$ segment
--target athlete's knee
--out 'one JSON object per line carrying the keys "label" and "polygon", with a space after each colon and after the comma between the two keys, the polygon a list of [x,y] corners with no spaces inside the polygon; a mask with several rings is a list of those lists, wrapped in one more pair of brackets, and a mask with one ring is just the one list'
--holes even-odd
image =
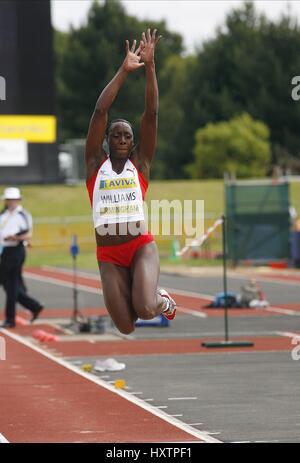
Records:
{"label": "athlete's knee", "polygon": [[143,320],[150,320],[154,318],[157,314],[156,306],[152,305],[144,304],[146,305],[140,306],[136,308],[136,312],[139,318]]}
{"label": "athlete's knee", "polygon": [[149,320],[157,316],[157,298],[155,293],[151,294],[146,292],[140,291],[134,291],[132,295],[132,302],[133,308],[135,312],[139,318],[145,320]]}
{"label": "athlete's knee", "polygon": [[135,324],[133,323],[119,323],[116,325],[118,329],[122,334],[127,335],[131,334],[135,329]]}

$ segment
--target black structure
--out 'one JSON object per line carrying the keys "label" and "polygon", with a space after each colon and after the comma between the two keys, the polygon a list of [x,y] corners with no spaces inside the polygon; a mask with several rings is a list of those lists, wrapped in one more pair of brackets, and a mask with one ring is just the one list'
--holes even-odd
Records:
{"label": "black structure", "polygon": [[[54,75],[53,62],[53,36],[51,23],[50,0],[39,1],[31,0],[1,0],[0,5],[0,76],[4,76],[6,83],[6,101],[0,101],[0,115],[55,115]],[[1,166],[0,160],[0,184],[47,183],[54,183],[59,181],[58,159],[58,151],[56,143],[28,143],[28,149],[29,161],[27,166]]]}
{"label": "black structure", "polygon": [[222,243],[223,265],[223,279],[224,299],[225,303],[224,312],[225,338],[223,341],[203,342],[202,346],[209,348],[215,348],[238,347],[253,347],[254,343],[250,341],[233,341],[229,340],[228,314],[228,303],[227,266],[227,231],[226,233],[227,226],[227,222],[226,217],[224,214],[222,217]]}

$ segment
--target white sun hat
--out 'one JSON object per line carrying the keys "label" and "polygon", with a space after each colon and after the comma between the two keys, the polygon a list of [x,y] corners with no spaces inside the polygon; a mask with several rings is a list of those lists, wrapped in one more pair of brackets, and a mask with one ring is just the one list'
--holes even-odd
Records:
{"label": "white sun hat", "polygon": [[11,188],[6,188],[4,191],[4,195],[0,198],[4,200],[15,199],[21,199],[21,193],[19,189],[20,188],[13,187],[9,187]]}

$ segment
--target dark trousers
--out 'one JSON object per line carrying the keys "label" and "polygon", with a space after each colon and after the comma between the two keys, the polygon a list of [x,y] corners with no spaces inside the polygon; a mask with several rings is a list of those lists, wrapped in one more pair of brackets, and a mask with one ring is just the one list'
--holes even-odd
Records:
{"label": "dark trousers", "polygon": [[6,293],[6,307],[5,309],[6,321],[14,323],[15,322],[16,308],[16,303],[18,302],[33,313],[34,313],[42,306],[39,302],[29,296],[22,277],[22,269],[25,259],[25,249],[23,245],[19,245],[16,247],[10,247],[4,248],[1,258],[0,267],[0,281],[3,286]]}

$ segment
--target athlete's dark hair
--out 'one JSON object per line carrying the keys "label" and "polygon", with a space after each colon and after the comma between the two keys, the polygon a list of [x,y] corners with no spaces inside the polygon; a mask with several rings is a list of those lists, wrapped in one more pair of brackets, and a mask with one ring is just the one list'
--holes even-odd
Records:
{"label": "athlete's dark hair", "polygon": [[134,130],[132,124],[128,121],[124,119],[120,118],[116,119],[115,119],[111,121],[107,129],[107,134],[108,136],[111,130],[112,125],[116,123],[121,122],[128,124],[132,130],[134,136]]}

